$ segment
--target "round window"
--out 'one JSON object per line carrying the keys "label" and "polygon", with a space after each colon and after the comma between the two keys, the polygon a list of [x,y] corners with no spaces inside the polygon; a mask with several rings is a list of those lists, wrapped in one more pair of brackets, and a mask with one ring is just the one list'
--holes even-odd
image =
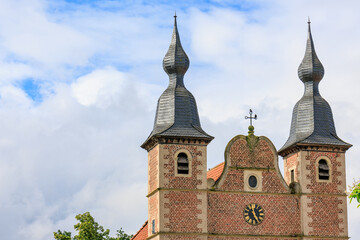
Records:
{"label": "round window", "polygon": [[248,183],[251,188],[255,188],[257,185],[257,178],[253,175],[249,177],[248,182]]}

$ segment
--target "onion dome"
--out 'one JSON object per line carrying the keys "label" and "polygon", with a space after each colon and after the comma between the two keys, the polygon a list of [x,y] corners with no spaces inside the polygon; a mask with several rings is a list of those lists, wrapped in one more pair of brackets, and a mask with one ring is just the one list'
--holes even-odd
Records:
{"label": "onion dome", "polygon": [[298,75],[300,79],[304,82],[310,81],[319,82],[320,82],[324,75],[324,70],[323,66],[318,58],[316,53],[315,50],[311,32],[310,23],[310,19],[308,22],[308,37],[306,47],[305,55],[299,67],[298,68]]}
{"label": "onion dome", "polygon": [[279,151],[280,156],[285,156],[298,146],[302,145],[313,146],[327,146],[338,147],[346,150],[352,146],[339,138],[336,133],[332,112],[330,106],[326,100],[321,97],[318,86],[320,81],[324,75],[324,69],[316,54],[312,37],[309,20],[308,25],[308,36],[305,55],[298,69],[299,78],[303,81],[305,89],[303,97],[297,102],[293,110],[291,126],[290,131],[290,135],[287,141]]}
{"label": "onion dome", "polygon": [[204,140],[208,143],[214,138],[202,130],[195,99],[191,93],[185,88],[183,80],[185,74],[189,66],[190,62],[188,57],[182,47],[177,27],[176,15],[174,17],[174,27],[170,46],[163,60],[163,65],[164,71],[169,75],[169,84],[167,88],[160,97],[158,101],[155,120],[153,130],[150,135],[141,147],[146,148],[153,139],[164,137],[170,138],[193,139]]}
{"label": "onion dome", "polygon": [[180,41],[180,37],[178,32],[177,25],[176,14],[174,17],[174,26],[171,43],[167,52],[163,60],[163,67],[165,72],[170,75],[171,74],[184,75],[188,69],[190,64],[189,58],[188,57],[183,49]]}

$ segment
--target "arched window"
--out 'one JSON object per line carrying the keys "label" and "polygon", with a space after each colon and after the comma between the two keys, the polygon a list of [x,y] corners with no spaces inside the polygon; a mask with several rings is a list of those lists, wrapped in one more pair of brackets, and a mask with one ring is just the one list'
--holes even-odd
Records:
{"label": "arched window", "polygon": [[180,174],[189,174],[189,161],[187,155],[184,153],[179,153],[177,159],[177,173]]}
{"label": "arched window", "polygon": [[330,175],[329,171],[329,167],[327,161],[323,159],[321,159],[318,164],[319,164],[318,167],[318,172],[319,176],[318,176],[320,180],[329,180]]}

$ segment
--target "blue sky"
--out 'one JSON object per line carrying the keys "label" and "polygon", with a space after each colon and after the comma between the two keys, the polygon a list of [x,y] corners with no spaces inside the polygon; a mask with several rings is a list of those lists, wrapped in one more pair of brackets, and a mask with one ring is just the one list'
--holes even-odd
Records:
{"label": "blue sky", "polygon": [[34,102],[42,102],[42,97],[41,90],[40,92],[41,86],[33,79],[25,79],[21,81],[21,86],[20,86],[26,93]]}
{"label": "blue sky", "polygon": [[[187,12],[191,9],[196,8],[203,12],[207,12],[214,8],[231,9],[245,13],[250,12],[261,7],[257,2],[244,1],[237,3],[229,1],[174,1],[169,5],[169,1],[54,1],[46,1],[42,7],[47,18],[57,23],[62,24],[62,23],[71,25],[78,18],[82,18],[82,14],[86,15],[94,14],[99,16],[109,14],[118,14],[123,15],[129,18],[140,18],[144,19],[152,17],[156,13],[157,9],[167,9],[167,12],[178,11],[178,14],[182,12]],[[87,64],[81,66],[69,64],[64,65],[65,70],[73,72],[73,77],[79,77],[99,68],[109,65],[115,66],[118,70],[126,72],[131,71],[134,63],[118,60],[120,56],[110,52],[96,52],[87,59]],[[41,102],[43,99],[41,89],[41,81],[49,81],[49,75],[44,75],[42,80],[41,78],[36,81],[25,78],[21,86],[23,90],[27,93],[30,98],[37,102]],[[18,62],[25,61],[26,64],[37,64],[21,57],[23,56],[16,55],[11,57],[13,62]],[[163,21],[160,26],[171,29],[172,25],[171,21]],[[59,80],[68,81],[68,79],[56,79]],[[156,58],[150,60],[155,63]],[[91,26],[87,26],[92,31]],[[140,36],[138,32],[139,38],[144,36]]]}
{"label": "blue sky", "polygon": [[[114,232],[121,227],[130,233],[135,233],[147,218],[147,154],[140,146],[152,130],[157,100],[168,84],[168,78],[162,67],[162,60],[170,44],[175,9],[178,16],[178,25],[182,43],[191,63],[185,78],[185,86],[195,95],[203,130],[216,137],[208,147],[208,168],[223,161],[223,152],[228,141],[237,134],[246,134],[248,122],[243,118],[251,107],[258,116],[255,125],[256,134],[267,136],[279,150],[289,135],[292,108],[303,94],[303,85],[297,75],[297,69],[304,55],[307,32],[307,17],[311,16],[313,36],[317,53],[325,68],[325,75],[320,85],[320,93],[331,104],[338,136],[354,145],[347,153],[347,184],[359,178],[360,138],[360,123],[353,120],[359,118],[360,101],[359,97],[358,64],[360,60],[360,31],[357,25],[360,21],[358,1],[350,1],[346,4],[340,4],[336,1],[284,1],[150,1],[53,1],[31,0],[10,1],[0,0],[0,171],[0,231],[3,239],[12,240],[22,239],[37,240],[51,239],[53,231],[58,229],[71,230],[75,222],[75,215],[89,210],[96,220]],[[360,220],[357,207],[352,203],[349,207],[349,234],[352,238],[360,234],[357,224]]]}

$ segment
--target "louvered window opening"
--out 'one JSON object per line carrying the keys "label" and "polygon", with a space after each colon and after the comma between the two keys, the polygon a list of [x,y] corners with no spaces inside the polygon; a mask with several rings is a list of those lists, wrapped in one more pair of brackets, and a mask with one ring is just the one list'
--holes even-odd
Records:
{"label": "louvered window opening", "polygon": [[177,168],[178,174],[188,174],[189,172],[189,163],[187,155],[185,153],[181,153],[178,155],[177,164]]}
{"label": "louvered window opening", "polygon": [[291,182],[294,182],[295,180],[294,170],[291,170]]}
{"label": "louvered window opening", "polygon": [[329,167],[326,161],[327,160],[320,160],[319,163],[319,179],[322,180],[329,180],[330,175],[329,172]]}

